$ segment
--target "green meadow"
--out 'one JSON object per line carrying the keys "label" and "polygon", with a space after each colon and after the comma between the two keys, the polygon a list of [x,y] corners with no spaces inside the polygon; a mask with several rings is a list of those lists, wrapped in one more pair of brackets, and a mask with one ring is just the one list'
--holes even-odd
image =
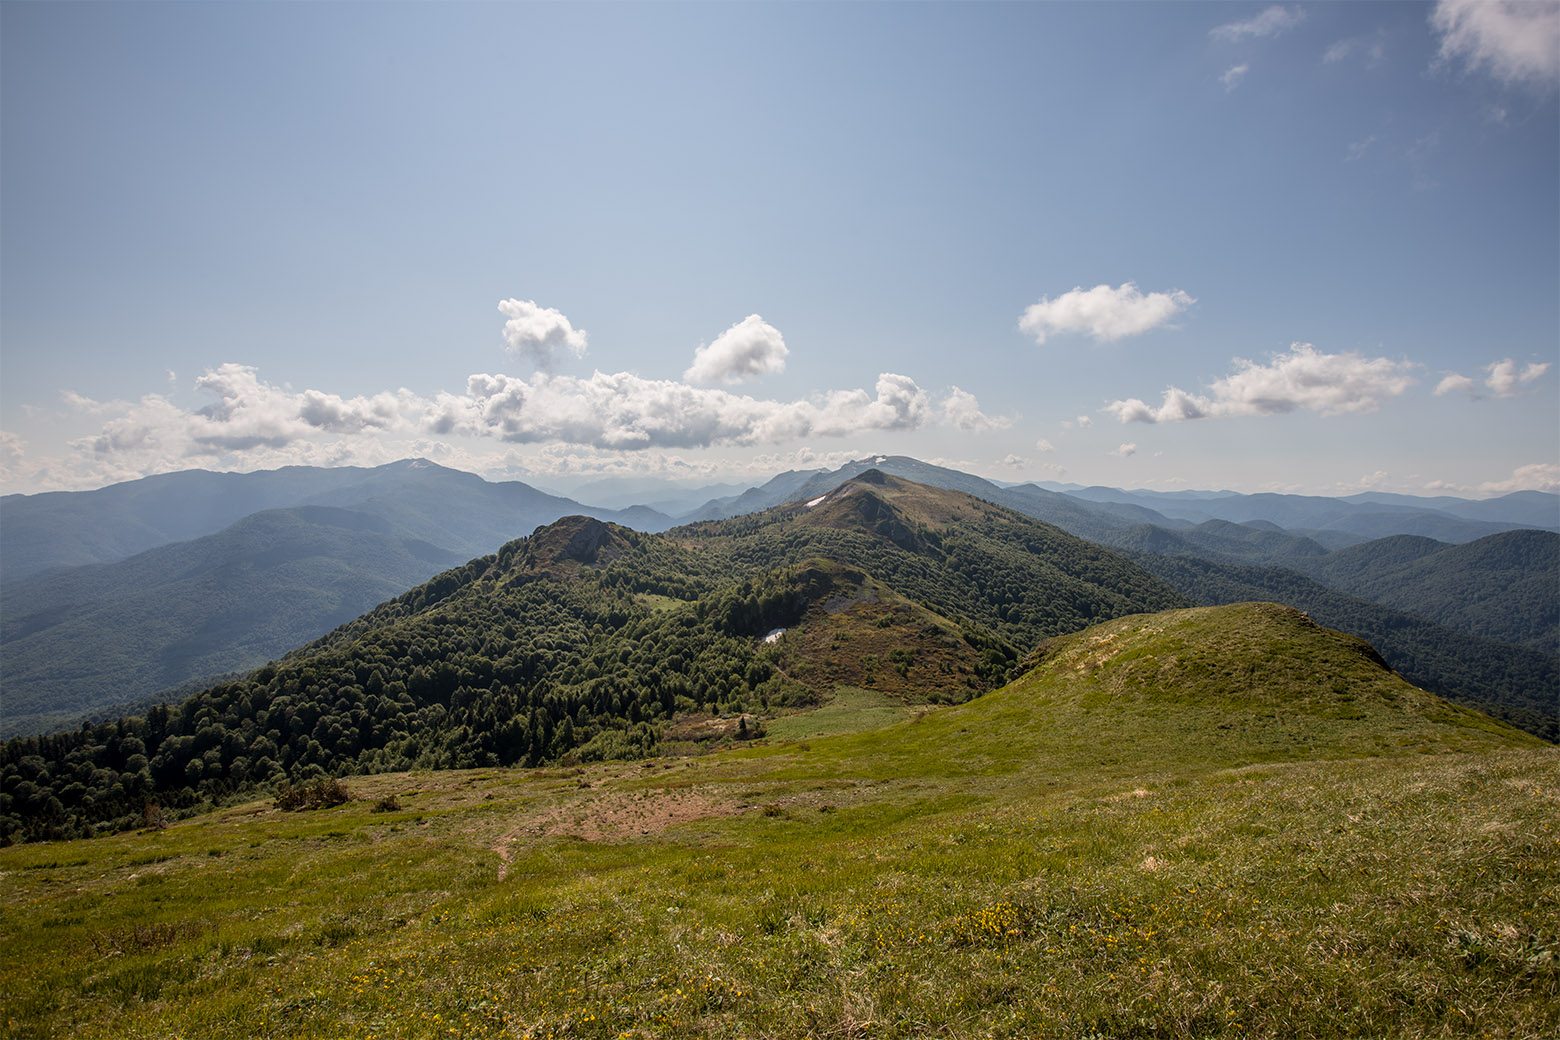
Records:
{"label": "green meadow", "polygon": [[909,711],[855,690],[816,715],[770,720],[764,741],[704,755],[562,768],[398,773],[346,779],[354,799],[329,809],[285,813],[263,799],[140,833],[0,849],[0,1023],[9,1037],[1337,1037],[1551,1037],[1560,1033],[1560,756],[1554,748],[1415,690],[1371,660],[1363,646],[1280,608],[1245,606],[1125,618],[1045,645],[1025,678],[965,705]]}

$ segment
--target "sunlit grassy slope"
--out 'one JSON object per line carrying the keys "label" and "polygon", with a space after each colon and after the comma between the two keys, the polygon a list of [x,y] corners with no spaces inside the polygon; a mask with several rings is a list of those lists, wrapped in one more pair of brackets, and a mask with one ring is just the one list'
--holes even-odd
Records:
{"label": "sunlit grassy slope", "polygon": [[358,799],[334,809],[286,815],[262,801],[154,832],[0,850],[0,1024],[17,1037],[549,1037],[1114,1037],[1553,1036],[1560,1031],[1560,776],[1556,750],[1414,690],[1381,667],[1367,648],[1279,607],[1243,605],[1120,619],[1042,647],[1035,670],[996,694],[857,733],[837,717],[812,730],[837,734],[767,743],[717,755],[571,769],[395,774],[350,781]]}

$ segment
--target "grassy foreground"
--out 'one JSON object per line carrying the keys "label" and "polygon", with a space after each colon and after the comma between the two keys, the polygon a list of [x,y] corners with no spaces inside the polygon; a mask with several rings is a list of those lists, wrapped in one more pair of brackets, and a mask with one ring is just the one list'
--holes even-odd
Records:
{"label": "grassy foreground", "polygon": [[[348,781],[358,798],[334,809],[285,814],[260,801],[154,832],[0,850],[0,1027],[14,1037],[1248,1037],[1551,1037],[1560,1033],[1560,755],[1466,720],[1373,715],[1403,688],[1373,694],[1354,683],[1335,700],[1286,709],[1249,673],[1245,708],[1210,699],[1196,669],[1240,656],[1175,657],[1159,631],[1152,655],[1131,648],[1137,631],[1121,623],[1051,648],[1048,668],[994,695],[873,730],[766,744],[717,755],[559,770],[390,774]],[[1178,672],[1173,704],[1155,703],[1149,667]]]}

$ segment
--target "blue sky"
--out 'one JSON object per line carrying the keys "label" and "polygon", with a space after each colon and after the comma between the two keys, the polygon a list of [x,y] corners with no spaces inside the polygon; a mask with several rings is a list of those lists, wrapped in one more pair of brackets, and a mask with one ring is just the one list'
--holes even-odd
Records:
{"label": "blue sky", "polygon": [[5,492],[87,488],[165,470],[377,463],[411,455],[560,490],[606,475],[657,475],[683,481],[752,480],[881,452],[913,455],[998,479],[1339,494],[1368,489],[1481,496],[1560,483],[1560,4],[1411,4],[0,4],[0,464]]}

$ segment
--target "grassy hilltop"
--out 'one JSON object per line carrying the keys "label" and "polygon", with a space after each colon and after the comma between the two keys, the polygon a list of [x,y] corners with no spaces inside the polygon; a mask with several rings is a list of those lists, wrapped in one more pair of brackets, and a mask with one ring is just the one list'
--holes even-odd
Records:
{"label": "grassy hilltop", "polygon": [[1112,1037],[1555,1036],[1560,1024],[1560,759],[1553,748],[1412,688],[1383,667],[1366,645],[1269,604],[1127,616],[1044,644],[1017,681],[971,702],[939,708],[857,690],[812,715],[776,720],[768,740],[711,755],[547,768],[391,773],[347,780],[356,799],[326,810],[287,813],[262,800],[153,831],[0,850],[0,1025],[10,1037],[931,1037]]}

